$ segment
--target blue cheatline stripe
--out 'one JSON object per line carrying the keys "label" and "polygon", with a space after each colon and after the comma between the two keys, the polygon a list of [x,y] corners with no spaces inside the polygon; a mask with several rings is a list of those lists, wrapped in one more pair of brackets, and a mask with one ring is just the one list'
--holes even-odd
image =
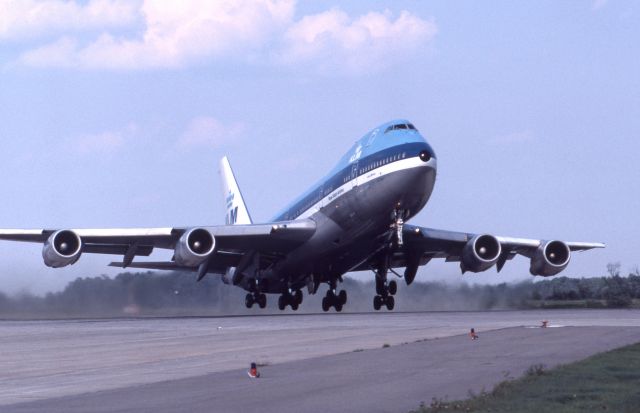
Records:
{"label": "blue cheatline stripe", "polygon": [[[273,219],[273,221],[282,221],[295,219],[326,196],[336,189],[359,176],[388,164],[404,159],[417,156],[421,151],[426,150],[434,157],[433,149],[425,142],[413,142],[388,148],[370,155],[361,159],[356,163],[351,164],[311,189],[300,199],[295,202]],[[354,175],[353,166],[357,164],[357,170]],[[395,156],[397,158],[393,161],[389,161]]]}

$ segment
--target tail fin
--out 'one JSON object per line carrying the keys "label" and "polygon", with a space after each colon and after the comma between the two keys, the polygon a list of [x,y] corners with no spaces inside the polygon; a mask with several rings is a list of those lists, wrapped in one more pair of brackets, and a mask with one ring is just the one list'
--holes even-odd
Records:
{"label": "tail fin", "polygon": [[222,176],[226,208],[226,216],[225,221],[227,225],[242,224],[251,224],[252,221],[239,188],[227,157],[225,155],[220,162],[220,172]]}

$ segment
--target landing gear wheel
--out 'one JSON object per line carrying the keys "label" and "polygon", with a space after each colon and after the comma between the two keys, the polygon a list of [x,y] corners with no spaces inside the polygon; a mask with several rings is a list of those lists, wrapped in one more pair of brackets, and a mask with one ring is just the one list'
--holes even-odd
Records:
{"label": "landing gear wheel", "polygon": [[297,310],[299,307],[299,305],[297,301],[292,301],[290,304],[293,311],[297,311]]}
{"label": "landing gear wheel", "polygon": [[373,300],[373,304],[374,308],[376,311],[380,310],[380,309],[382,305],[382,299],[380,295],[376,295]]}
{"label": "landing gear wheel", "polygon": [[328,290],[326,294],[326,296],[332,303],[335,298],[335,295],[333,291],[332,290]]}
{"label": "landing gear wheel", "polygon": [[341,312],[343,308],[343,304],[342,304],[338,302],[339,303],[335,303],[334,306],[337,312]]}
{"label": "landing gear wheel", "polygon": [[303,294],[301,290],[296,290],[293,294],[293,302],[297,303],[297,305],[298,305],[302,304],[303,298]]}
{"label": "landing gear wheel", "polygon": [[341,305],[345,305],[347,302],[347,294],[346,290],[341,290],[338,295],[338,299],[341,304]]}
{"label": "landing gear wheel", "polygon": [[397,284],[395,280],[391,280],[393,281],[390,281],[388,286],[389,294],[391,295],[395,295],[397,292]]}
{"label": "landing gear wheel", "polygon": [[287,303],[286,299],[284,295],[281,295],[278,299],[278,307],[281,311],[284,310],[287,304]]}
{"label": "landing gear wheel", "polygon": [[327,296],[324,296],[322,300],[322,308],[324,312],[325,312],[329,311],[330,307],[330,302]]}
{"label": "landing gear wheel", "polygon": [[260,293],[257,299],[257,302],[260,308],[263,309],[266,307],[267,300],[266,295],[262,293],[261,295]]}
{"label": "landing gear wheel", "polygon": [[386,306],[389,311],[390,311],[394,309],[395,301],[394,297],[392,296],[388,296],[385,301]]}
{"label": "landing gear wheel", "polygon": [[252,307],[254,303],[254,299],[252,294],[248,293],[245,297],[245,305],[248,309],[252,308]]}

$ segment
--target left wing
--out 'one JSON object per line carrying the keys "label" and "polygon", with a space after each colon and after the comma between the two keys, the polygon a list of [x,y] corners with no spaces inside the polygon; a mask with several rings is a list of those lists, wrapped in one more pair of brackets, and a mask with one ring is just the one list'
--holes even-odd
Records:
{"label": "left wing", "polygon": [[[143,228],[121,229],[82,229],[60,230],[47,229],[25,230],[0,229],[0,240],[42,243],[44,263],[51,267],[61,267],[75,263],[83,253],[123,255],[122,267],[175,269],[187,268],[192,269],[200,268],[204,262],[211,272],[237,264],[246,252],[257,251],[269,256],[286,254],[300,245],[313,235],[317,226],[313,220],[297,220],[262,224],[232,225],[186,228]],[[175,249],[174,261],[165,263],[151,263],[146,267],[144,262],[132,263],[136,256],[149,256],[154,248]]]}
{"label": "left wing", "polygon": [[[434,258],[443,258],[447,261],[460,262],[462,272],[470,271],[475,272],[484,271],[495,264],[499,272],[506,262],[519,254],[531,259],[530,271],[533,275],[550,276],[562,271],[569,263],[571,252],[605,247],[604,243],[566,242],[554,240],[541,240],[494,236],[486,234],[476,234],[435,229],[404,224],[402,235],[402,245],[389,258],[389,268],[406,267],[405,276],[407,283],[411,283],[420,265],[424,265]],[[352,271],[371,269],[370,262],[365,262]]]}

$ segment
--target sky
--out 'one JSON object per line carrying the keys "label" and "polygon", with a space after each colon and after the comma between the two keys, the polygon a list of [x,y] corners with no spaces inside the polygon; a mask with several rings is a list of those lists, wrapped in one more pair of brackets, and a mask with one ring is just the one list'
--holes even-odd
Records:
{"label": "sky", "polygon": [[[438,157],[438,177],[431,201],[410,223],[437,228],[517,237],[605,242],[607,249],[575,254],[564,276],[604,276],[607,262],[621,262],[624,273],[640,264],[640,169],[637,164],[640,147],[640,3],[621,1],[541,1],[528,3],[505,1],[246,1],[0,0],[0,228],[74,228],[195,226],[224,224],[224,203],[217,169],[220,157],[228,154],[254,221],[265,221],[326,173],[359,137],[380,124],[399,117],[411,120],[432,145]],[[86,256],[73,266],[55,270],[43,266],[40,245],[0,242],[0,291],[42,293],[61,289],[75,277],[118,273],[106,266],[115,256]],[[418,280],[494,282],[529,280],[528,261],[520,256],[508,263],[503,271],[461,275],[457,264],[434,262],[421,269]],[[160,251],[155,258],[170,258],[170,252]]]}

